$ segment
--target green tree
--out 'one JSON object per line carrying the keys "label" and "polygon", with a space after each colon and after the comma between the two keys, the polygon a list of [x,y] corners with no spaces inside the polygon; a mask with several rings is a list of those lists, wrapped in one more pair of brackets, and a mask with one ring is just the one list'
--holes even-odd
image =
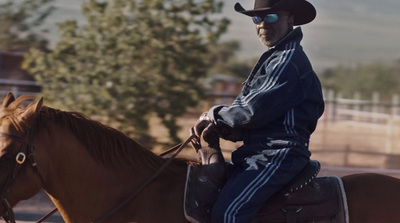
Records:
{"label": "green tree", "polygon": [[39,82],[44,83],[43,94],[46,100],[61,108],[77,110],[130,134],[144,142],[148,139],[149,117],[154,113],[162,120],[162,124],[168,128],[170,137],[174,141],[178,141],[176,119],[186,111],[188,107],[196,105],[203,91],[200,81],[205,75],[210,64],[208,57],[208,45],[216,43],[221,35],[226,31],[229,21],[217,15],[222,9],[222,1],[206,0],[118,0],[100,1],[92,0],[83,5],[83,12],[88,24],[80,26],[73,20],[59,24],[61,38],[52,52],[46,53],[33,49],[25,60],[24,66]]}
{"label": "green tree", "polygon": [[209,46],[209,50],[211,54],[209,57],[212,64],[210,65],[209,75],[224,74],[234,76],[244,81],[248,76],[252,68],[258,59],[256,58],[245,60],[239,60],[236,55],[240,49],[240,44],[237,40],[233,40],[211,45]]}
{"label": "green tree", "polygon": [[386,63],[378,62],[374,63],[356,66],[354,67],[341,65],[334,68],[330,68],[321,73],[321,81],[324,88],[328,89],[332,89],[343,94],[344,96],[349,97],[353,96],[355,92],[359,92],[363,98],[370,98],[373,92],[378,92],[382,98],[389,100],[393,94],[400,94],[400,75],[399,77],[400,69],[400,62],[392,63]]}
{"label": "green tree", "polygon": [[42,34],[48,31],[41,27],[45,19],[53,12],[54,8],[51,4],[54,0],[4,0],[0,2],[0,50],[25,50],[32,46],[35,47],[44,48],[48,46],[48,41]]}

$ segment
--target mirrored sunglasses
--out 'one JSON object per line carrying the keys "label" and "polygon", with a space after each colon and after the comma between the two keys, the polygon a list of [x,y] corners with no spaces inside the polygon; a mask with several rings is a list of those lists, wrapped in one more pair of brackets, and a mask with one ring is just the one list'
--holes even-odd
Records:
{"label": "mirrored sunglasses", "polygon": [[279,18],[278,14],[272,13],[274,14],[266,14],[263,18],[259,16],[253,16],[252,19],[254,23],[258,25],[259,24],[263,22],[261,21],[263,21],[268,24],[272,24],[277,22]]}

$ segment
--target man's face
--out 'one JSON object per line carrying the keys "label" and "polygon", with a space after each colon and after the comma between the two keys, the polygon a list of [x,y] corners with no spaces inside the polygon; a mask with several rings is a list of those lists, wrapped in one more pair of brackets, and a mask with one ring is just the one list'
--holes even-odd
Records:
{"label": "man's face", "polygon": [[[256,24],[257,33],[261,43],[270,48],[280,41],[287,33],[293,29],[293,24],[294,16],[285,11],[275,11],[277,12],[272,12],[266,13],[260,16],[263,20],[260,24]],[[278,15],[278,19],[279,20],[274,23],[268,23],[264,21],[264,18],[266,14],[276,14]]]}

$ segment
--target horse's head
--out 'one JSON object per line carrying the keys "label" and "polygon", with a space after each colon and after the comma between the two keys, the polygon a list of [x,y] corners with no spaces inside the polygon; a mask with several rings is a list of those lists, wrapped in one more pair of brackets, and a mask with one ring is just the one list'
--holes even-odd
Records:
{"label": "horse's head", "polygon": [[32,98],[26,97],[16,99],[10,92],[4,100],[0,112],[0,200],[0,216],[13,222],[11,207],[15,205],[20,201],[29,198],[38,192],[41,188],[43,179],[38,173],[34,162],[32,153],[34,149],[33,140],[33,133],[31,128],[42,106],[42,100],[30,105],[25,109],[21,108],[20,104],[24,101]]}

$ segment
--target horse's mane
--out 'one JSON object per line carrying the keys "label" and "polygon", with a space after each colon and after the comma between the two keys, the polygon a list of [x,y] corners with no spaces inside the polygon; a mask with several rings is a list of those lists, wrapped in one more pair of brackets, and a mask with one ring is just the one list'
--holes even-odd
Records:
{"label": "horse's mane", "polygon": [[[166,161],[164,159],[156,155],[137,142],[123,134],[122,132],[91,119],[79,112],[71,112],[63,111],[45,106],[43,106],[33,126],[30,127],[36,132],[45,127],[47,123],[52,122],[64,128],[68,128],[72,134],[76,136],[90,154],[104,165],[116,167],[121,165],[140,166],[146,165],[148,168],[157,169]],[[17,117],[25,111],[19,105],[25,100],[19,97],[16,101],[10,104],[7,108],[3,108],[0,114],[0,119],[6,117],[11,120],[16,128],[20,129],[28,123],[22,123]]]}
{"label": "horse's mane", "polygon": [[121,132],[115,129],[90,119],[81,113],[77,112],[68,112],[43,106],[37,120],[37,126],[40,127],[44,122],[52,121],[70,129],[72,133],[76,136],[88,151],[90,153],[96,158],[104,164],[116,166],[116,165],[126,163],[133,165],[138,165],[139,162],[150,166],[151,167],[159,167],[164,161],[163,159],[157,156],[141,145],[137,142],[126,136]]}

